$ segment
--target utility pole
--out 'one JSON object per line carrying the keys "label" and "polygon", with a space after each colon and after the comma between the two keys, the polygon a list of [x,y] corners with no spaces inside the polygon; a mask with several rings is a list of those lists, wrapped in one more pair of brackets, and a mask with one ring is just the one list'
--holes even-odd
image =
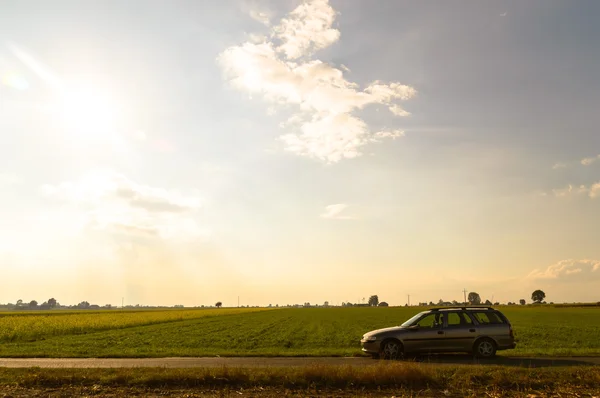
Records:
{"label": "utility pole", "polygon": [[238,305],[238,309],[240,305],[239,296],[238,297],[238,304],[237,307]]}
{"label": "utility pole", "polygon": [[465,287],[463,291],[464,295],[464,304],[467,305],[467,296],[466,298],[467,291]]}
{"label": "utility pole", "polygon": [[122,297],[122,310],[124,307],[124,297]]}
{"label": "utility pole", "polygon": [[408,301],[407,302],[409,307],[410,305],[410,294],[407,295]]}

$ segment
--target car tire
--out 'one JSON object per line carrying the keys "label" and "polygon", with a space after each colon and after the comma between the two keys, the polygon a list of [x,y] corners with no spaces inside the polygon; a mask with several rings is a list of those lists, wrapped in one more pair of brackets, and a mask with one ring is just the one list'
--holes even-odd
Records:
{"label": "car tire", "polygon": [[496,354],[496,345],[494,341],[488,338],[483,338],[478,340],[477,340],[474,346],[473,352],[476,357],[481,358],[493,358]]}
{"label": "car tire", "polygon": [[380,354],[371,354],[371,358],[376,360],[380,359]]}
{"label": "car tire", "polygon": [[380,355],[382,359],[389,360],[395,360],[403,358],[403,347],[400,341],[393,339],[389,339],[391,340],[384,341],[382,345]]}

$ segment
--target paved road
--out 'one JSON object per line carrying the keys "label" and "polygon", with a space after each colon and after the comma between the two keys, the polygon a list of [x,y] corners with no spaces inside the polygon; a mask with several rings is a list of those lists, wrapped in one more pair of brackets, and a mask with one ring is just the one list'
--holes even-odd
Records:
{"label": "paved road", "polygon": [[[63,358],[59,359],[51,358],[26,358],[10,359],[0,358],[0,367],[22,368],[27,367],[54,368],[122,368],[145,367],[184,368],[203,367],[281,367],[315,365],[341,365],[364,366],[377,364],[384,361],[377,361],[369,358],[359,357],[272,357],[268,358],[246,357],[201,357],[199,358]],[[440,355],[420,358],[416,362],[429,364],[464,365],[470,365],[489,364],[507,366],[530,367],[571,366],[584,365],[600,365],[600,357],[543,357],[533,358],[499,357],[492,360],[476,360],[469,356],[459,355]]]}

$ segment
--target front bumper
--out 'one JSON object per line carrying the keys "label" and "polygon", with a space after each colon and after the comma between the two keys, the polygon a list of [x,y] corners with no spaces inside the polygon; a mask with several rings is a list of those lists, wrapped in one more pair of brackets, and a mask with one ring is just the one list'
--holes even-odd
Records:
{"label": "front bumper", "polygon": [[368,354],[379,354],[380,350],[380,342],[376,340],[377,341],[367,341],[361,340],[362,351]]}

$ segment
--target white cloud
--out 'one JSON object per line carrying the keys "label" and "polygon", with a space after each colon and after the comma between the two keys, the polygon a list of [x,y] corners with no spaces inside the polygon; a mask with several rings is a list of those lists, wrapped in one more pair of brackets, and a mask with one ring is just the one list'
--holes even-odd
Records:
{"label": "white cloud", "polygon": [[561,169],[571,167],[571,166],[579,164],[585,166],[589,166],[599,161],[600,161],[600,154],[596,156],[588,157],[584,158],[578,161],[568,162],[570,163],[562,162],[558,162],[554,164],[552,168],[556,170],[557,169]]}
{"label": "white cloud", "polygon": [[391,131],[382,131],[378,132],[373,135],[372,141],[377,142],[379,142],[379,139],[386,138],[390,138],[393,140],[404,136],[404,131],[400,130],[395,130]]}
{"label": "white cloud", "polygon": [[551,280],[573,278],[600,278],[600,261],[598,260],[585,259],[581,260],[568,259],[566,260],[562,260],[549,266],[545,269],[541,270],[538,269],[534,270],[528,275],[527,279],[546,280]]}
{"label": "white cloud", "polygon": [[269,26],[271,17],[269,13],[265,11],[260,11],[253,9],[252,11],[251,9],[249,14],[251,18],[262,24],[266,26]]}
{"label": "white cloud", "polygon": [[403,117],[408,116],[411,114],[409,112],[403,109],[403,108],[396,104],[392,104],[389,108],[390,111],[394,114],[398,116],[402,116]]}
{"label": "white cloud", "polygon": [[[336,14],[326,0],[314,0],[303,3],[271,30],[271,35],[262,42],[250,41],[228,48],[218,56],[218,61],[231,85],[238,90],[260,95],[274,105],[294,108],[294,114],[281,126],[293,130],[279,138],[287,151],[332,163],[347,158],[354,158],[362,155],[362,147],[372,141],[373,135],[364,121],[352,113],[371,104],[384,104],[394,115],[406,117],[409,113],[394,101],[408,100],[416,95],[416,89],[396,82],[387,84],[375,80],[362,91],[356,83],[346,80],[344,73],[345,67],[338,68],[311,57],[315,51],[327,47],[339,39],[339,31],[331,27]],[[393,130],[389,136],[393,138],[398,136]],[[376,138],[386,138],[387,134],[381,134]]]}
{"label": "white cloud", "polygon": [[334,204],[326,206],[324,213],[319,216],[322,218],[330,219],[347,220],[354,219],[357,217],[348,215],[342,214],[349,206],[341,203],[342,204]]}
{"label": "white cloud", "polygon": [[501,14],[499,15],[503,17],[507,16],[507,12],[505,12]]}
{"label": "white cloud", "polygon": [[554,189],[552,191],[555,197],[568,197],[573,195],[584,194],[588,193],[589,192],[588,188],[584,185],[580,185],[579,187],[575,187],[572,185],[568,185],[566,188]]}
{"label": "white cloud", "polygon": [[591,198],[595,198],[600,197],[600,182],[593,184],[589,190],[589,195]]}
{"label": "white cloud", "polygon": [[47,197],[57,199],[72,204],[83,213],[83,223],[85,228],[104,231],[116,236],[157,237],[165,239],[193,239],[201,236],[203,232],[191,215],[200,208],[200,199],[193,197],[185,196],[169,190],[139,184],[118,173],[109,171],[90,173],[78,181],[42,186],[42,193]]}
{"label": "white cloud", "polygon": [[313,0],[305,2],[289,13],[287,18],[283,18],[278,25],[273,28],[273,36],[281,42],[277,49],[285,54],[288,59],[296,59],[300,57],[312,54],[314,51],[325,48],[336,42],[340,36],[340,32],[332,27],[333,22],[336,14],[332,7],[328,4],[328,0]]}
{"label": "white cloud", "polygon": [[594,199],[600,197],[600,182],[599,182],[591,185],[592,186],[581,185],[578,187],[574,187],[573,185],[569,185],[565,188],[557,189],[553,189],[552,192],[556,197],[568,197],[576,195],[587,195],[589,198]]}
{"label": "white cloud", "polygon": [[588,166],[600,160],[600,155],[596,155],[598,156],[585,158],[580,161],[582,165],[587,166]]}

